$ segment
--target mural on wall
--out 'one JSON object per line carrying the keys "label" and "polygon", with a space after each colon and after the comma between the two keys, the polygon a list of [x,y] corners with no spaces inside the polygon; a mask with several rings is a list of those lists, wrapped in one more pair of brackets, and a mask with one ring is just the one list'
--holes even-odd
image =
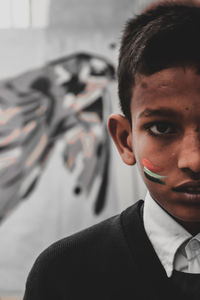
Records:
{"label": "mural on wall", "polygon": [[101,57],[83,53],[79,53],[52,62],[42,68],[28,72],[20,76],[0,82],[0,192],[1,196],[0,205],[0,220],[6,219],[20,201],[28,199],[29,195],[34,191],[46,165],[51,157],[52,150],[59,139],[64,139],[62,158],[66,170],[73,172],[76,168],[76,177],[74,185],[74,195],[84,193],[89,194],[95,180],[98,176],[99,184],[93,209],[94,214],[100,214],[104,208],[106,197],[105,197],[108,179],[109,159],[109,142],[106,127],[106,120],[111,111],[111,103],[108,88],[109,82],[114,79],[114,68],[107,60]]}

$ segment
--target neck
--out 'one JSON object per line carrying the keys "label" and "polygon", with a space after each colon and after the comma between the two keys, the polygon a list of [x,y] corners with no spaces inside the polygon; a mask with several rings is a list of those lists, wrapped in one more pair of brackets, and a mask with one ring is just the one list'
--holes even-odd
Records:
{"label": "neck", "polygon": [[199,232],[200,234],[200,222],[188,222],[180,220],[175,219],[177,220],[176,221],[184,227],[188,232],[194,236],[198,234]]}

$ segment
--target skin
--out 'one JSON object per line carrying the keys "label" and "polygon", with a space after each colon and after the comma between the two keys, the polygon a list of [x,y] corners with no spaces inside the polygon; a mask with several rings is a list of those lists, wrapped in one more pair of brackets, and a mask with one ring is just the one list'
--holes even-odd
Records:
{"label": "skin", "polygon": [[154,173],[158,173],[162,171],[162,169],[157,166],[153,165],[148,159],[144,158],[142,161],[144,167],[145,167],[150,171]]}
{"label": "skin", "polygon": [[[110,116],[108,123],[109,131],[115,143],[123,161],[129,165],[137,164],[142,177],[153,199],[168,213],[191,233],[196,235],[200,230],[200,190],[196,194],[173,191],[176,187],[189,182],[196,183],[200,187],[200,75],[197,74],[196,69],[190,66],[176,67],[166,69],[149,76],[141,75],[137,75],[136,82],[133,90],[130,108],[131,112],[132,124],[129,123],[128,119],[119,114],[114,114]],[[146,178],[144,174],[142,161],[145,157],[154,164],[163,170],[158,174],[166,176],[165,181],[166,185],[161,185]]]}
{"label": "skin", "polygon": [[167,176],[163,176],[156,173],[162,171],[163,170],[154,165],[148,160],[144,158],[142,161],[142,163],[144,167],[144,174],[146,177],[148,179],[154,182],[160,183],[161,184],[165,184],[165,183],[162,179],[166,177]]}

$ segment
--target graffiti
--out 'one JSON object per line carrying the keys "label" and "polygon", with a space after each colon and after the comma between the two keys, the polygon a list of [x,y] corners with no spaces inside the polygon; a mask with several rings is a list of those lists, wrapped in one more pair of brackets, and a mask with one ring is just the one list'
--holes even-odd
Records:
{"label": "graffiti", "polygon": [[58,140],[64,140],[62,156],[63,163],[67,171],[73,173],[77,169],[81,156],[82,166],[77,173],[74,186],[74,194],[84,193],[89,194],[96,177],[100,178],[100,183],[97,191],[93,209],[96,214],[101,212],[105,204],[109,164],[109,145],[106,127],[106,120],[111,111],[111,104],[108,86],[114,78],[114,68],[107,60],[101,57],[81,53],[53,61],[41,68],[26,73],[14,78],[0,82],[0,191],[1,195],[0,206],[0,219],[5,218],[20,201],[27,198],[34,191],[55,146]]}

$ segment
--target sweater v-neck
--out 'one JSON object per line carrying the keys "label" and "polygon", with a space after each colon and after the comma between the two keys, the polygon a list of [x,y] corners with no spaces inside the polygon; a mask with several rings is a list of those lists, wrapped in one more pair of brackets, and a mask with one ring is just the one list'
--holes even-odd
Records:
{"label": "sweater v-neck", "polygon": [[184,295],[182,293],[177,287],[172,284],[172,280],[167,277],[166,273],[153,248],[149,240],[145,231],[143,222],[142,213],[144,202],[145,201],[141,200],[137,203],[137,207],[133,206],[124,211],[121,215],[121,220],[122,226],[126,240],[134,262],[137,266],[138,272],[138,278],[141,277],[137,282],[141,282],[141,299],[146,299],[147,291],[149,295],[149,299],[155,300],[156,299],[168,300],[171,299],[184,299]]}

